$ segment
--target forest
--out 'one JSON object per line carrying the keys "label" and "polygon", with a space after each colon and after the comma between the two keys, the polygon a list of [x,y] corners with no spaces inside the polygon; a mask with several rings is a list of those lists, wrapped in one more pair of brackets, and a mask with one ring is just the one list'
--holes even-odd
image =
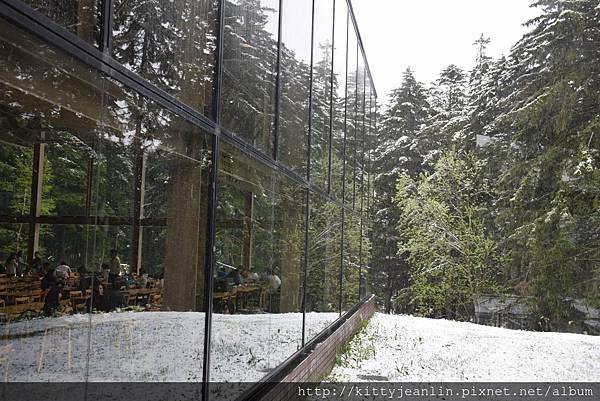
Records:
{"label": "forest", "polygon": [[475,300],[482,295],[512,295],[526,298],[531,306],[530,328],[537,330],[563,330],[572,322],[574,312],[572,302],[575,298],[597,307],[600,303],[600,120],[600,5],[597,0],[538,0],[531,5],[540,11],[539,16],[525,23],[529,30],[504,57],[493,59],[485,52],[491,39],[482,34],[474,43],[475,64],[470,72],[452,64],[441,71],[437,80],[429,85],[417,81],[410,68],[403,72],[401,86],[391,93],[390,100],[378,115],[378,134],[373,153],[374,189],[371,283],[385,311],[459,320],[473,320]]}

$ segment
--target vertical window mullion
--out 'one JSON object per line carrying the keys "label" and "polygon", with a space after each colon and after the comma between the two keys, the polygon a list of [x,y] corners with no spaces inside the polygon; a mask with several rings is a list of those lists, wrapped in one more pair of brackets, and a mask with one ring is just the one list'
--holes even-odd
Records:
{"label": "vertical window mullion", "polygon": [[102,52],[110,55],[112,52],[112,41],[113,19],[113,0],[102,0],[101,7],[102,7],[101,14],[100,36],[99,41],[99,47]]}
{"label": "vertical window mullion", "polygon": [[[211,146],[211,167],[209,177],[209,185],[207,215],[207,231],[205,277],[205,318],[203,367],[202,378],[203,382],[202,397],[205,401],[209,399],[210,365],[212,327],[215,257],[216,227],[216,220],[218,197],[218,184],[220,141],[220,132],[212,133]],[[221,121],[221,98],[223,73],[224,29],[225,0],[214,0],[217,8],[217,13],[215,65],[213,81],[212,118],[219,125]]]}

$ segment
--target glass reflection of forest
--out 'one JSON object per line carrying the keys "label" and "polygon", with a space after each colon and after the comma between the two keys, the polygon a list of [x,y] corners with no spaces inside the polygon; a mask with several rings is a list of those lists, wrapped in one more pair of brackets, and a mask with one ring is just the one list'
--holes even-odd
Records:
{"label": "glass reflection of forest", "polygon": [[[210,135],[136,92],[100,74],[3,20],[0,24],[0,156],[0,314],[3,324],[17,336],[40,331],[26,340],[31,350],[54,334],[63,347],[62,330],[96,333],[93,350],[68,348],[71,368],[82,362],[87,352],[98,353],[95,360],[112,366],[110,373],[96,366],[87,369],[92,378],[114,380],[165,377],[181,380],[177,369],[157,357],[148,363],[162,366],[151,373],[110,358],[99,350],[111,343],[124,344],[122,358],[139,358],[150,339],[141,337],[162,327],[171,334],[161,354],[179,347],[196,370],[202,370],[201,359],[189,355],[202,355],[203,327],[197,318],[172,312],[204,312],[210,148]],[[359,301],[360,273],[369,262],[369,219],[370,190],[368,137],[373,131],[374,96],[345,2],[338,1],[334,13],[333,0],[315,3],[314,49],[310,49],[312,1],[284,2],[283,19],[279,116],[275,115],[279,1],[238,0],[225,2],[223,85],[220,95],[223,126],[270,157],[276,143],[279,161],[347,205],[347,210],[229,145],[222,145],[219,155],[218,194],[213,300],[213,379],[230,380],[239,373],[218,360],[243,348],[256,364],[253,379],[259,378],[302,346],[302,309],[306,310],[306,341]],[[144,79],[207,117],[212,111],[216,13],[213,1],[172,1],[134,2],[117,0],[115,4],[111,57]],[[99,4],[95,2],[26,2],[92,45],[98,45]],[[6,368],[25,373],[37,355],[9,336],[12,351],[1,361]],[[79,380],[79,373],[54,368],[44,371],[38,362],[37,380]],[[175,342],[189,322],[191,318],[195,339],[186,345]],[[254,316],[254,333],[245,333],[244,314]],[[89,321],[77,320],[75,315],[91,313]],[[273,140],[275,123],[278,127],[278,141]]]}

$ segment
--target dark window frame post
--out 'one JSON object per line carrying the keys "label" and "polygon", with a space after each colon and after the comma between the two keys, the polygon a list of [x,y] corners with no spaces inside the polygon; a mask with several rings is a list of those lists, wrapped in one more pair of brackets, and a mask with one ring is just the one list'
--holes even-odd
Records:
{"label": "dark window frame post", "polygon": [[218,184],[220,149],[220,133],[218,127],[221,121],[221,98],[223,74],[224,32],[225,0],[214,0],[217,12],[215,64],[213,83],[212,110],[212,118],[217,124],[217,130],[212,134],[211,147],[211,165],[209,175],[207,219],[207,235],[205,264],[205,303],[204,307],[205,315],[204,347],[202,381],[202,400],[208,400],[210,387],[210,366],[212,327],[213,301],[215,261],[215,255],[214,251],[216,239],[216,219],[218,199]]}

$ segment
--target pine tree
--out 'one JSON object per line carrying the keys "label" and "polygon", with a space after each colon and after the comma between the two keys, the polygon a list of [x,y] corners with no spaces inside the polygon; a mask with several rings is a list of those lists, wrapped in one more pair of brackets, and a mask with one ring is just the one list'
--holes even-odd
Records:
{"label": "pine tree", "polygon": [[430,102],[432,106],[431,117],[421,135],[419,146],[419,151],[423,156],[423,162],[430,170],[442,154],[454,144],[463,144],[462,128],[465,124],[465,109],[467,101],[467,77],[464,71],[455,65],[450,65],[441,72],[437,81],[430,91]]}

